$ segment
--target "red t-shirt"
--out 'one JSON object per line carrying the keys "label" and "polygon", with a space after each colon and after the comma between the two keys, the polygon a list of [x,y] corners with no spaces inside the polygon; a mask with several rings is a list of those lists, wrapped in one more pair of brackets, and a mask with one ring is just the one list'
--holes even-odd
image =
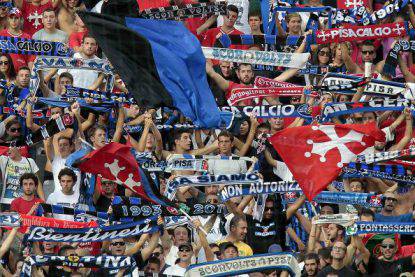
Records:
{"label": "red t-shirt", "polygon": [[[33,61],[36,57],[37,56],[18,54],[13,54],[11,53],[10,55],[13,61],[13,65],[16,73],[18,71],[20,67],[27,66],[28,66],[28,62]],[[28,39],[31,39],[31,36],[28,34],[23,32],[21,35],[17,36],[10,34],[7,29],[5,29],[0,31],[0,36],[12,37],[16,37]]]}
{"label": "red t-shirt", "polygon": [[29,201],[24,200],[22,197],[17,197],[19,198],[15,198],[11,203],[10,210],[13,211],[17,212],[21,214],[27,214],[35,204],[39,202],[41,203],[45,202],[42,199],[38,198],[35,197],[33,200]]}
{"label": "red t-shirt", "polygon": [[[226,98],[228,99],[231,97],[232,93],[233,90],[237,88],[251,88],[254,86],[248,86],[243,84],[239,84],[231,81],[229,81],[229,86],[227,90],[226,91]],[[253,101],[253,99],[248,99],[246,100],[237,102],[236,106],[250,106],[254,104]]]}
{"label": "red t-shirt", "polygon": [[73,32],[69,37],[69,47],[73,49],[75,47],[79,47],[81,46],[83,37],[89,32],[87,31],[82,31],[80,32]]}
{"label": "red t-shirt", "polygon": [[42,19],[42,15],[43,11],[49,8],[53,8],[52,4],[50,1],[43,5],[35,6],[33,4],[26,2],[28,1],[23,1],[22,9],[22,16],[24,19],[23,31],[30,35],[31,36],[36,32],[42,29],[43,28]]}
{"label": "red t-shirt", "polygon": [[[225,34],[226,34],[221,28],[222,27],[216,27],[218,28],[213,28],[206,31],[204,38],[202,42],[202,46],[207,47],[214,47],[215,42],[217,38],[220,33]],[[229,48],[236,49],[246,49],[250,48],[246,45],[231,45],[231,47]],[[231,32],[227,33],[229,35],[238,35],[243,34],[242,32],[234,28]]]}
{"label": "red t-shirt", "polygon": [[147,9],[159,7],[166,7],[170,6],[170,1],[168,0],[137,0],[138,6],[139,6],[139,10],[142,11],[145,9]]}

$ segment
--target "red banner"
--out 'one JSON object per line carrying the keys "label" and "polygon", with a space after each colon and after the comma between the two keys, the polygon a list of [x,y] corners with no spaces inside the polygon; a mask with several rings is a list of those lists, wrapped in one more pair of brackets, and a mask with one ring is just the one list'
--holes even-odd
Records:
{"label": "red banner", "polygon": [[368,6],[368,1],[366,0],[337,0],[337,8],[340,9],[352,9],[356,7],[363,6]]}
{"label": "red banner", "polygon": [[283,87],[278,87],[276,88],[241,88],[233,89],[231,95],[228,100],[229,104],[232,106],[236,104],[240,101],[255,98],[260,98],[272,96],[275,97],[283,96],[287,97],[300,96],[303,94],[303,87],[291,87],[287,88]]}
{"label": "red banner", "polygon": [[407,34],[404,22],[398,22],[396,23],[384,24],[378,25],[356,26],[349,26],[346,28],[336,28],[325,30],[320,30],[316,32],[316,40],[317,44],[324,44],[336,42],[352,41],[367,40],[380,39],[384,38],[405,36]]}
{"label": "red banner", "polygon": [[35,216],[20,214],[21,220],[22,218],[22,224],[21,222],[22,227],[18,230],[22,233],[25,233],[27,229],[28,228],[32,226],[50,227],[55,228],[65,228],[69,229],[82,228],[96,227],[98,226],[97,222],[87,222],[89,223],[62,220],[51,218],[36,216]]}
{"label": "red banner", "polygon": [[298,87],[298,86],[293,84],[281,81],[277,81],[273,79],[271,79],[264,77],[257,76],[255,79],[254,84],[256,87],[260,88],[279,87]]}

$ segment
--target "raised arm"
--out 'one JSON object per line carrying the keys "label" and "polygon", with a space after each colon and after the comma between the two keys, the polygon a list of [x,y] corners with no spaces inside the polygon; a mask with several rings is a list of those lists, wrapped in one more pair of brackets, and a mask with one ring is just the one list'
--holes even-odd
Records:
{"label": "raised arm", "polygon": [[349,50],[344,42],[340,44],[341,46],[342,58],[345,63],[348,72],[349,71],[351,73],[363,73],[360,67],[354,62],[350,56],[349,51]]}
{"label": "raised arm", "polygon": [[396,144],[391,147],[388,151],[401,150],[409,143],[412,138],[413,129],[412,124],[412,116],[411,111],[409,108],[405,108],[403,112],[405,116],[406,125],[405,130],[404,137]]}
{"label": "raised arm", "polygon": [[291,206],[289,206],[286,212],[286,215],[288,221],[297,211],[304,203],[306,199],[305,195],[301,195]]}
{"label": "raised arm", "polygon": [[209,77],[214,80],[221,90],[226,91],[229,87],[229,81],[223,78],[221,75],[214,71],[213,67],[210,63],[206,63],[206,72]]}

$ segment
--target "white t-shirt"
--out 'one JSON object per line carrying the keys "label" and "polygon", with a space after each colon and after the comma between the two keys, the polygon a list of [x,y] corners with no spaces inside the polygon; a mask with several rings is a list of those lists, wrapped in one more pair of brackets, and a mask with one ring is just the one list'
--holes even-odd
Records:
{"label": "white t-shirt", "polygon": [[[249,27],[248,20],[249,4],[249,0],[228,0],[226,5],[230,5],[230,4],[234,5],[238,8],[239,12],[238,14],[238,18],[235,23],[234,27],[238,30],[246,34],[250,34],[251,32],[250,25]],[[217,20],[217,26],[222,26],[224,22],[223,16],[219,16]]]}
{"label": "white t-shirt", "polygon": [[208,161],[209,173],[212,174],[218,175],[219,174],[233,174],[246,173],[247,170],[246,161],[240,160],[229,160],[213,159],[209,159]]}
{"label": "white t-shirt", "polygon": [[32,158],[27,158],[23,157],[19,162],[14,161],[6,156],[0,156],[0,165],[1,175],[3,183],[1,198],[1,203],[7,204],[11,203],[13,199],[17,198],[22,196],[22,191],[20,187],[19,180],[21,175],[25,173],[38,173],[39,169],[35,162]]}
{"label": "white t-shirt", "polygon": [[[71,195],[65,195],[61,190],[57,190],[48,196],[47,202],[48,204],[57,205],[61,205],[65,207],[74,208],[76,208],[78,202],[79,196],[78,194],[78,197],[75,193]],[[74,216],[72,215],[68,215],[54,214],[54,218],[58,219],[67,220],[74,220]]]}
{"label": "white t-shirt", "polygon": [[[66,167],[65,165],[67,158],[63,158],[59,155],[55,155],[53,158],[51,165],[53,177],[54,179],[54,192],[61,189],[58,177],[59,173],[62,169]],[[80,185],[81,175],[79,171],[74,171],[77,177],[77,181],[75,184],[73,189],[76,195],[79,197]]]}
{"label": "white t-shirt", "polygon": [[[71,69],[69,70],[59,70],[57,74],[61,74],[63,72],[68,72],[72,75],[74,80],[73,82],[73,86],[76,87],[87,88],[91,86],[96,80],[97,79],[99,74],[98,72],[93,70],[79,69]],[[74,54],[73,58],[82,58],[81,54],[79,52]],[[94,55],[93,59],[97,59],[98,61],[102,60],[95,56]]]}
{"label": "white t-shirt", "polygon": [[166,268],[163,273],[163,274],[177,276],[184,276],[185,272],[186,272],[186,268],[184,268],[176,264]]}

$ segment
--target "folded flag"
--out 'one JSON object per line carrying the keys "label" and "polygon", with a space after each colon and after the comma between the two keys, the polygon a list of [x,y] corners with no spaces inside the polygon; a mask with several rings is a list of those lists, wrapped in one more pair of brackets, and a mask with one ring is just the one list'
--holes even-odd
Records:
{"label": "folded flag", "polygon": [[[183,115],[191,119],[195,125],[208,128],[221,126],[221,117],[213,95],[207,82],[205,67],[206,60],[203,55],[200,44],[195,36],[189,32],[181,22],[152,20],[127,17],[123,18],[85,12],[78,12],[81,18],[88,28],[92,36],[96,38],[100,46],[125,83],[127,87],[140,106],[156,108],[157,107],[175,107],[181,111]],[[120,34],[119,38],[113,34]]]}
{"label": "folded flag", "polygon": [[[342,124],[338,125],[303,126],[285,129],[274,134],[269,140],[280,155],[309,200],[313,199],[316,195],[328,186],[341,173],[341,169],[350,162],[358,155],[369,151],[376,141],[384,141],[384,133],[379,130],[374,124],[360,124],[351,125]],[[320,173],[324,167],[324,174]]]}

